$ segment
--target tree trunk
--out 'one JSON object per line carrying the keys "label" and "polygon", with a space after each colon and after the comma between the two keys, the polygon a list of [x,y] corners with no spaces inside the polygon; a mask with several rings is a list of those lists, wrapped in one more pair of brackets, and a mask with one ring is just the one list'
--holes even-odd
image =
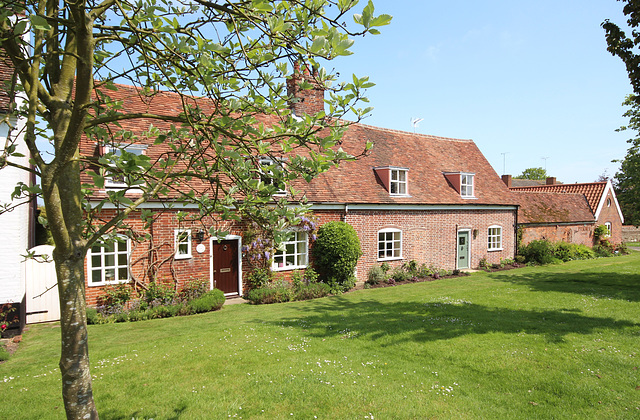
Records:
{"label": "tree trunk", "polygon": [[58,279],[61,314],[61,356],[59,364],[63,383],[62,390],[66,413],[68,419],[98,419],[98,415],[93,398],[91,377],[89,367],[88,342],[84,280],[84,257],[56,255],[54,250],[54,257]]}

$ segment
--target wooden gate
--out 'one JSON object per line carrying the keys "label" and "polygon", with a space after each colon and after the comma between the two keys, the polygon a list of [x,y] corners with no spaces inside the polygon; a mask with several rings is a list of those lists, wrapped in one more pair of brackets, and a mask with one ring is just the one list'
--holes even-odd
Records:
{"label": "wooden gate", "polygon": [[60,319],[60,314],[57,281],[52,254],[54,247],[49,245],[41,245],[33,248],[29,251],[34,253],[34,258],[27,260],[25,270],[26,283],[25,287],[26,297],[26,320],[27,324],[52,321],[56,321]]}

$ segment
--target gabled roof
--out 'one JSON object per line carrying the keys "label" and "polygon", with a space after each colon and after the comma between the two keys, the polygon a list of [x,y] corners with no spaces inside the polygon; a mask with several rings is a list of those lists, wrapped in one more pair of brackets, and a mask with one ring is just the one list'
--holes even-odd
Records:
{"label": "gabled roof", "polygon": [[593,223],[595,219],[584,194],[570,193],[563,194],[539,192],[522,191],[514,193],[520,206],[518,212],[518,224],[546,224],[569,223]]}
{"label": "gabled roof", "polygon": [[[358,123],[349,126],[339,146],[352,155],[360,155],[365,149],[365,144],[369,141],[373,143],[373,148],[366,156],[352,162],[342,162],[338,168],[332,168],[309,183],[300,180],[294,183],[293,187],[304,194],[310,203],[426,205],[485,205],[516,206],[516,200],[472,140],[465,140],[432,136],[379,128]],[[179,95],[167,92],[155,92],[151,95],[144,95],[135,87],[118,85],[118,91],[102,89],[112,100],[121,100],[123,112],[130,112],[169,115],[176,115],[183,110]],[[373,169],[380,167],[399,167],[408,169],[408,194],[404,196],[391,196]],[[459,191],[446,179],[445,174],[453,172],[474,174],[474,198],[462,198]],[[150,124],[162,129],[170,127],[170,123],[156,120],[139,118],[134,120],[124,120],[119,123],[122,127],[139,134],[148,129]],[[154,145],[153,140],[140,137],[135,141],[149,144],[149,155],[158,154],[167,145]],[[80,152],[86,155],[96,155],[97,144],[85,140]],[[208,99],[189,98],[209,112],[215,112],[215,106]],[[266,125],[280,123],[278,115],[267,116],[257,115],[257,119]],[[208,187],[193,180],[189,187],[201,192]],[[96,196],[100,196],[101,192],[95,191]]]}
{"label": "gabled roof", "polygon": [[560,184],[546,185],[527,187],[512,187],[511,191],[530,192],[542,192],[566,194],[576,193],[584,195],[595,218],[597,220],[605,203],[608,193],[611,192],[619,214],[621,221],[624,221],[623,216],[610,180],[603,182],[583,183],[569,184]]}
{"label": "gabled roof", "polygon": [[[342,147],[349,153],[356,154],[362,151],[367,140],[373,142],[373,148],[367,156],[356,161],[341,163],[339,168],[334,168],[316,178],[304,190],[311,203],[409,204],[464,205],[516,205],[514,198],[473,141],[418,134],[375,127],[362,124],[354,124],[348,129],[343,138]],[[408,196],[391,196],[373,169],[381,167],[396,167],[408,169]],[[462,198],[460,194],[444,175],[452,172],[467,173],[474,174],[474,198]]]}

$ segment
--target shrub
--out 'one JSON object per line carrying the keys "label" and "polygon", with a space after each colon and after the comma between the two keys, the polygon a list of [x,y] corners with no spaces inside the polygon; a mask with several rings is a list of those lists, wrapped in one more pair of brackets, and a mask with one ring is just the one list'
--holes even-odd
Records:
{"label": "shrub", "polygon": [[293,294],[291,288],[284,284],[279,284],[277,285],[273,285],[266,287],[250,290],[247,295],[247,299],[253,304],[265,304],[286,302],[292,300]]}
{"label": "shrub", "polygon": [[149,319],[166,318],[175,316],[177,313],[179,308],[176,308],[176,305],[168,305],[166,306],[156,306],[151,308],[147,310]]}
{"label": "shrub", "polygon": [[180,291],[178,295],[178,299],[183,302],[188,302],[192,300],[196,299],[200,297],[208,291],[209,287],[209,281],[205,279],[193,279],[186,282]]}
{"label": "shrub", "polygon": [[604,245],[596,245],[592,248],[594,252],[597,257],[609,257],[613,256],[613,252],[611,248]]}
{"label": "shrub", "polygon": [[322,281],[341,291],[349,290],[355,283],[354,271],[358,260],[362,253],[360,246],[360,242],[356,232],[353,227],[344,222],[332,221],[322,226],[318,231],[317,239],[313,248],[313,254],[316,267]]}
{"label": "shrub", "polygon": [[419,268],[418,264],[416,260],[411,260],[409,261],[404,263],[402,266],[403,269],[412,276],[414,276],[418,274]]}
{"label": "shrub", "polygon": [[368,276],[366,283],[367,284],[372,285],[376,285],[384,281],[386,277],[385,273],[381,267],[377,265],[373,265],[369,271]]}
{"label": "shrub", "polygon": [[252,272],[248,274],[247,278],[248,284],[250,289],[255,289],[264,287],[270,282],[272,278],[272,274],[270,268],[254,268]]}
{"label": "shrub", "polygon": [[609,233],[609,229],[604,225],[598,225],[594,230],[594,240],[597,242],[604,238],[606,238]]}
{"label": "shrub", "polygon": [[623,255],[629,254],[629,250],[626,244],[622,243],[616,247],[616,251],[620,253],[621,254],[625,254]]}
{"label": "shrub", "polygon": [[515,262],[520,264],[524,264],[526,262],[526,258],[522,255],[516,255],[515,258]]}
{"label": "shrub", "polygon": [[330,288],[328,284],[322,283],[310,283],[302,286],[296,291],[295,300],[306,300],[318,298],[326,296],[330,293]]}
{"label": "shrub", "polygon": [[535,240],[523,247],[520,252],[524,256],[527,263],[539,264],[542,265],[554,263],[558,261],[554,254],[555,248],[553,244],[547,240]]}
{"label": "shrub", "polygon": [[485,269],[489,268],[489,264],[486,258],[481,258],[479,262],[479,268],[484,269]]}
{"label": "shrub", "polygon": [[200,313],[213,311],[218,310],[224,305],[225,299],[224,292],[218,289],[214,289],[207,292],[200,297],[191,301],[188,305],[195,313]]}
{"label": "shrub", "polygon": [[131,297],[131,289],[127,283],[123,283],[113,286],[108,286],[103,289],[102,294],[97,297],[97,302],[100,307],[101,312],[106,313],[112,313],[121,311],[124,307]]}
{"label": "shrub", "polygon": [[304,278],[305,281],[306,279],[307,284],[316,283],[317,283],[319,279],[319,275],[317,273],[312,267],[309,267],[305,269]]}
{"label": "shrub", "polygon": [[93,308],[88,308],[86,309],[87,323],[89,325],[95,325],[100,323],[99,315],[97,309]]}
{"label": "shrub", "polygon": [[384,273],[387,273],[391,268],[390,264],[387,262],[383,262],[380,266]]}
{"label": "shrub", "polygon": [[391,278],[396,282],[400,282],[409,280],[414,276],[408,272],[402,267],[397,267],[392,270],[391,274]]}
{"label": "shrub", "polygon": [[417,273],[416,274],[417,277],[423,278],[427,278],[432,276],[434,271],[433,268],[424,263],[420,265],[420,266]]}
{"label": "shrub", "polygon": [[173,304],[176,296],[175,290],[171,286],[167,284],[159,283],[156,281],[150,283],[147,289],[144,294],[144,299],[148,304],[152,306],[169,305]]}

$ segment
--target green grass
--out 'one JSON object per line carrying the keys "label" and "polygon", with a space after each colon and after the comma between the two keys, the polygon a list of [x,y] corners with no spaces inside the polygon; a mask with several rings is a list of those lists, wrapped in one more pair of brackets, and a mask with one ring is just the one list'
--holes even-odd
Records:
{"label": "green grass", "polygon": [[[214,313],[134,323],[90,326],[90,348],[95,401],[103,419],[227,419],[322,418],[357,419],[421,418],[506,419],[538,418],[617,419],[640,418],[640,252],[626,256],[528,268],[380,289],[364,290],[312,301],[259,306],[234,304]],[[64,418],[57,365],[60,332],[56,325],[30,326],[17,353],[0,366],[1,418]]]}

